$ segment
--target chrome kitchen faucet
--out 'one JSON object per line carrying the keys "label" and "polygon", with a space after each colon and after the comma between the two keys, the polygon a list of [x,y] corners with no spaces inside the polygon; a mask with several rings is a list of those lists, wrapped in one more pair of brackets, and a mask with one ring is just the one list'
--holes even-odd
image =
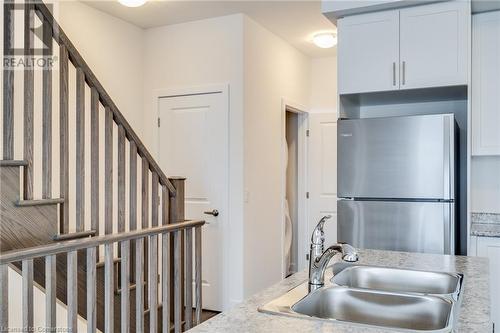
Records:
{"label": "chrome kitchen faucet", "polygon": [[324,234],[324,223],[333,216],[329,215],[326,215],[319,221],[312,234],[311,240],[309,262],[309,293],[324,286],[324,274],[329,262],[334,255],[338,253],[342,253],[342,259],[347,262],[354,262],[358,261],[358,255],[355,248],[348,244],[338,243],[331,246],[324,250],[324,243],[325,239]]}

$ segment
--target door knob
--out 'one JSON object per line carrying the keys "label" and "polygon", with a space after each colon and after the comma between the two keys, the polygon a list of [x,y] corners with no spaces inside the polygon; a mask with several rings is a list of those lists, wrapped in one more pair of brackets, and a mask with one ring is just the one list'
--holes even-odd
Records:
{"label": "door knob", "polygon": [[211,210],[213,211],[205,211],[204,214],[211,215],[213,215],[215,217],[219,215],[219,211],[216,209]]}

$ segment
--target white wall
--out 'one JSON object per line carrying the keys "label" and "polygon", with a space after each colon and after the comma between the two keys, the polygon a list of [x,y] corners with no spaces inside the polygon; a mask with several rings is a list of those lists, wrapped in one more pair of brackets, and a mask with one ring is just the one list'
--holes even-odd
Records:
{"label": "white wall", "polygon": [[[154,94],[159,90],[182,88],[188,88],[221,84],[230,84],[230,109],[232,113],[241,113],[242,83],[242,53],[243,43],[241,39],[242,31],[242,14],[233,15],[149,29],[145,31],[144,48],[144,111],[143,116],[148,127],[156,124],[157,108]],[[146,144],[153,152],[157,152],[157,132],[148,130],[143,137]]]}
{"label": "white wall", "polygon": [[129,23],[88,6],[78,1],[58,1],[59,13],[57,19],[68,36],[96,76],[140,138],[144,132],[142,112],[143,104],[143,52],[142,45],[144,34],[143,30]]}
{"label": "white wall", "polygon": [[230,113],[229,118],[230,155],[229,170],[230,187],[229,192],[229,228],[228,232],[231,236],[226,243],[231,250],[224,259],[231,267],[231,276],[224,282],[226,297],[232,305],[243,299],[242,262],[243,184],[243,21],[243,14],[233,15],[150,29],[145,32],[144,50],[145,54],[144,69],[144,102],[143,115],[147,130],[143,137],[148,148],[157,155],[157,128],[156,124],[157,108],[155,97],[156,91],[175,88],[188,88],[224,84],[229,84]]}
{"label": "white wall", "polygon": [[311,76],[309,113],[322,113],[337,112],[337,56],[331,56],[333,57],[317,58],[311,59]]}
{"label": "white wall", "polygon": [[[282,260],[281,235],[282,220],[281,165],[281,98],[283,97],[304,105],[308,105],[310,86],[310,62],[308,58],[242,14],[233,15],[149,29],[145,31],[144,51],[144,117],[147,130],[143,137],[146,144],[152,152],[157,153],[157,135],[156,126],[157,108],[155,97],[159,90],[230,84],[230,218],[229,245],[231,258],[224,259],[231,264],[231,276],[224,284],[231,305],[281,279]],[[246,191],[248,200],[243,208],[243,187]],[[266,267],[265,274],[261,267]]]}
{"label": "white wall", "polygon": [[310,76],[310,63],[308,58],[285,42],[247,17],[245,17],[244,40],[244,103],[245,107],[244,122],[244,179],[245,185],[244,230],[244,284],[246,297],[282,279],[282,232],[283,222],[282,199],[284,195],[282,188],[283,171],[282,166],[282,117],[281,108],[282,98],[307,106],[309,98]]}
{"label": "white wall", "polygon": [[474,156],[471,161],[471,212],[500,213],[500,156]]}

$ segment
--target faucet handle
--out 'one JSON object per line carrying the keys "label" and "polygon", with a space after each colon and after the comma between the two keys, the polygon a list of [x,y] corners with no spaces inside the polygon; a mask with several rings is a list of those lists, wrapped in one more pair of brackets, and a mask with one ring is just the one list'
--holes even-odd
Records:
{"label": "faucet handle", "polygon": [[311,244],[314,245],[323,245],[324,243],[324,223],[333,216],[331,215],[326,215],[321,218],[321,219],[316,226],[312,234],[311,240]]}

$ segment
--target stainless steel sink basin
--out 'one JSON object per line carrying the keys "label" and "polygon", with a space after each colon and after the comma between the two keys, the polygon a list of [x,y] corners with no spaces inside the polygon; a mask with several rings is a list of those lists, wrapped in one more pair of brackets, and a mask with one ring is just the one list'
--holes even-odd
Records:
{"label": "stainless steel sink basin", "polygon": [[[339,264],[335,265],[325,273],[325,286],[309,294],[307,281],[258,309],[262,312],[308,319],[313,320],[346,322],[363,325],[377,326],[412,332],[448,332],[452,330],[459,308],[462,283],[462,278],[461,274],[419,271],[383,267]],[[337,274],[332,278],[333,273]]]}
{"label": "stainless steel sink basin", "polygon": [[292,306],[292,310],[298,313],[313,317],[386,327],[415,330],[431,331],[444,329],[448,326],[451,314],[452,302],[443,298],[431,296],[420,296],[352,289],[343,287],[330,287],[317,290]]}
{"label": "stainless steel sink basin", "polygon": [[[332,282],[337,285],[355,288],[371,289],[383,291],[398,292],[405,292],[441,295],[458,293],[461,281],[461,275],[451,273],[422,271],[380,267],[355,265],[344,269],[334,275]],[[334,266],[334,273],[337,268]]]}

